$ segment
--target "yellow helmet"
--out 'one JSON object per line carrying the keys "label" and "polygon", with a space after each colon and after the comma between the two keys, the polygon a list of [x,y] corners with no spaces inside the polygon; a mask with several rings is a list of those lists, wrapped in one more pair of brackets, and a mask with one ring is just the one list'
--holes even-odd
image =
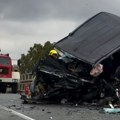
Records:
{"label": "yellow helmet", "polygon": [[57,54],[57,51],[56,50],[52,50],[49,52],[49,56],[50,54],[51,56]]}

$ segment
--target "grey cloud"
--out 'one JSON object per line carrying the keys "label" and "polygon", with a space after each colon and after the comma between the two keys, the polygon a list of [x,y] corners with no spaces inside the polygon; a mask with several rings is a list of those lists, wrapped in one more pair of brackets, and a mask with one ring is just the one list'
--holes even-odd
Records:
{"label": "grey cloud", "polygon": [[39,20],[56,19],[69,19],[74,20],[85,19],[90,17],[98,12],[102,11],[115,12],[119,15],[120,15],[120,10],[115,10],[116,6],[116,4],[120,4],[119,0],[113,0],[115,1],[109,0],[89,0],[91,1],[85,0],[0,0],[0,16],[1,16],[3,20],[10,20],[27,21],[31,21],[35,20],[35,21]]}
{"label": "grey cloud", "polygon": [[18,20],[28,20],[41,19],[41,17],[47,14],[46,5],[45,3],[40,0],[4,0],[6,1],[1,0],[0,3],[0,12],[1,10],[0,14],[3,15],[3,19]]}
{"label": "grey cloud", "polygon": [[49,40],[53,42],[57,41],[61,39],[75,28],[77,27],[89,18],[91,17],[97,13],[103,11],[109,12],[117,15],[120,16],[120,1],[118,0],[66,0],[0,0],[0,37],[1,43],[0,48],[2,48],[7,51],[11,51],[12,56],[16,57],[14,58],[19,58],[21,53],[26,53],[26,52],[29,48],[31,46],[35,43],[42,43],[42,44]]}

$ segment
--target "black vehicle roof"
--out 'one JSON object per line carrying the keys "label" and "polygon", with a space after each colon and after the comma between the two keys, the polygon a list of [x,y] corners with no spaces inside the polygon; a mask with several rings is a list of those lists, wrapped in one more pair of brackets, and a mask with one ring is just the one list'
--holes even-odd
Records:
{"label": "black vehicle roof", "polygon": [[59,41],[55,44],[55,47],[61,49],[66,52],[87,63],[94,65],[101,61],[112,54],[116,51],[120,49],[120,17],[117,16],[110,13],[104,12],[100,12],[102,13],[99,13],[88,20],[76,29],[66,37]]}

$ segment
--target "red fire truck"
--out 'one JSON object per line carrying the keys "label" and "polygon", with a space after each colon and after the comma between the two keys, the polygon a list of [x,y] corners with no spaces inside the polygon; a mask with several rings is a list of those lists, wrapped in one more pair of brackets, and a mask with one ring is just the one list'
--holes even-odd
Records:
{"label": "red fire truck", "polygon": [[13,70],[11,56],[10,58],[9,54],[0,54],[0,92],[5,93],[6,93],[6,91],[7,87],[11,87],[12,91],[12,93],[16,93],[17,92],[18,84],[20,80],[20,76],[19,72],[14,70],[13,72]]}

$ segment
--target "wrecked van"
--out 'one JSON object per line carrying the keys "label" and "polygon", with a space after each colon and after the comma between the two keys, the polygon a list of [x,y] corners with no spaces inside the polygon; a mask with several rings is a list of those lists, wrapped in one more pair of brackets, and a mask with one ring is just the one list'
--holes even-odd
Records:
{"label": "wrecked van", "polygon": [[[110,13],[101,12],[91,18],[84,23],[64,38],[56,43],[55,42],[54,48],[60,56],[58,59],[54,59],[48,56],[44,60],[40,60],[35,68],[33,72],[35,76],[35,80],[32,83],[30,87],[31,97],[32,100],[42,101],[57,102],[61,102],[63,99],[65,103],[66,102],[80,103],[85,102],[91,102],[95,101],[99,103],[101,101],[105,103],[110,102],[118,102],[120,97],[120,17],[117,16]],[[28,99],[24,97],[24,101]]]}

